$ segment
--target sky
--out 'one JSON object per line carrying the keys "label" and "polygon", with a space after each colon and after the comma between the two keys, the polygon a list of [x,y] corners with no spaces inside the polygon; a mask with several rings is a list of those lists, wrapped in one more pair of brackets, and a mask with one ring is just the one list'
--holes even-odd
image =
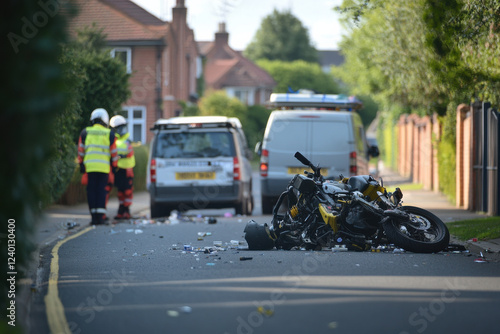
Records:
{"label": "sky", "polygon": [[[319,50],[338,50],[338,44],[341,40],[343,31],[338,21],[339,16],[332,8],[341,4],[343,0],[185,0],[185,5],[188,10],[187,18],[188,24],[194,31],[195,39],[199,41],[213,41],[219,22],[226,22],[226,30],[229,34],[229,45],[236,50],[243,50],[251,42],[261,23],[263,18],[271,14],[275,8],[279,11],[290,10],[293,15],[299,19],[309,32],[309,36],[314,47]],[[158,17],[164,20],[170,21],[172,10],[177,0],[131,0]]]}

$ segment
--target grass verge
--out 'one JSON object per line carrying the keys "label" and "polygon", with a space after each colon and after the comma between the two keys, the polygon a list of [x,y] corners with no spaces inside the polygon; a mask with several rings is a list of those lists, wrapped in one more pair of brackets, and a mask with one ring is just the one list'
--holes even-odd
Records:
{"label": "grass verge", "polygon": [[403,183],[405,184],[393,185],[387,186],[386,189],[389,192],[394,192],[397,187],[399,187],[401,190],[403,194],[403,196],[404,198],[405,190],[409,191],[412,190],[418,190],[423,189],[423,184],[417,183]]}
{"label": "grass verge", "polygon": [[473,238],[477,238],[479,240],[484,240],[500,238],[500,219],[499,215],[494,217],[490,217],[468,220],[459,221],[448,223],[446,224],[451,234],[461,240],[469,240]]}

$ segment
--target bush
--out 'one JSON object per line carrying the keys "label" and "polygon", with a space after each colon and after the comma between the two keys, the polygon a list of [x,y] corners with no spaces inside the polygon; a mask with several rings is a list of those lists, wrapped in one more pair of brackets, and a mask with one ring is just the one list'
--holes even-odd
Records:
{"label": "bush", "polygon": [[440,191],[447,195],[451,201],[455,202],[456,198],[456,105],[450,104],[446,116],[439,118],[443,125],[443,132],[441,140],[438,144],[438,163],[439,183]]}
{"label": "bush", "polygon": [[147,190],[146,185],[147,179],[146,181],[147,173],[147,166],[149,154],[149,145],[143,145],[134,143],[133,146],[135,156],[136,164],[134,168],[134,191],[143,191]]}

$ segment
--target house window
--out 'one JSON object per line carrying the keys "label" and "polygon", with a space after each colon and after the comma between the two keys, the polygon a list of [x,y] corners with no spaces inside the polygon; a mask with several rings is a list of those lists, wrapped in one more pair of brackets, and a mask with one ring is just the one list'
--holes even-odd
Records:
{"label": "house window", "polygon": [[252,87],[226,87],[226,91],[228,96],[230,97],[234,97],[241,101],[242,103],[246,105],[250,105],[250,106],[255,104],[255,93],[256,89]]}
{"label": "house window", "polygon": [[239,100],[246,105],[248,105],[249,99],[249,95],[248,91],[244,90],[235,90],[234,93],[235,97]]}
{"label": "house window", "polygon": [[127,71],[127,73],[131,73],[132,72],[131,63],[132,65],[131,58],[131,48],[115,48],[111,50],[111,56],[118,59],[124,63],[126,67]]}
{"label": "house window", "polygon": [[124,106],[121,113],[127,120],[128,126],[128,130],[130,134],[130,139],[135,142],[139,142],[146,143],[146,106]]}

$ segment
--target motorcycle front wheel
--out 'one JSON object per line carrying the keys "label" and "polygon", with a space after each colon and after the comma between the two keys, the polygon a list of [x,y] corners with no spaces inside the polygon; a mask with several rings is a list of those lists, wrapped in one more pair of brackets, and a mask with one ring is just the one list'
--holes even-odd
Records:
{"label": "motorcycle front wheel", "polygon": [[445,224],[436,216],[427,210],[411,206],[404,206],[398,209],[408,213],[408,220],[394,218],[387,220],[383,226],[384,230],[389,241],[393,243],[397,246],[409,251],[417,253],[434,253],[443,250],[448,246],[450,237],[449,232]]}

